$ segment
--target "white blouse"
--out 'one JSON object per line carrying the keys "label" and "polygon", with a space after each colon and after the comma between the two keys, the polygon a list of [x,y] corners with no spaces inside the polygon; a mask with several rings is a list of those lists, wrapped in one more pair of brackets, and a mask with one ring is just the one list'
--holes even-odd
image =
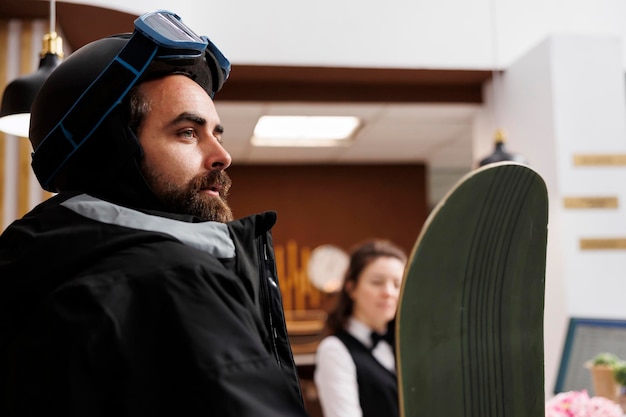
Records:
{"label": "white blouse", "polygon": [[[316,365],[314,376],[318,396],[324,417],[362,417],[359,399],[356,369],[355,364],[346,346],[335,336],[328,336],[321,341],[316,353]],[[381,340],[371,353],[382,366],[395,373],[395,358],[393,348],[386,341]],[[372,329],[352,317],[347,324],[346,331],[367,347],[373,346],[370,337]]]}

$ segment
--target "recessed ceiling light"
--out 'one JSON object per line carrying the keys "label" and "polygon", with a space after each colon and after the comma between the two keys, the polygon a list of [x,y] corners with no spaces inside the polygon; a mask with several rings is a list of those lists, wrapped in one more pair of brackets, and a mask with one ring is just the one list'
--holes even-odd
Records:
{"label": "recessed ceiling light", "polygon": [[310,147],[333,146],[345,146],[349,145],[361,123],[357,117],[332,116],[262,116],[258,121],[251,141],[254,146]]}

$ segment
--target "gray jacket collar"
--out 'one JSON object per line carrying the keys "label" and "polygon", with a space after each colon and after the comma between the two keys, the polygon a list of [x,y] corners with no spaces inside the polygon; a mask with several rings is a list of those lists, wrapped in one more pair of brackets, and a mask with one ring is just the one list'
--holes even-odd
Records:
{"label": "gray jacket collar", "polygon": [[233,258],[235,254],[235,247],[226,224],[217,222],[209,222],[191,223],[148,214],[99,199],[86,194],[80,194],[65,201],[61,205],[84,217],[103,223],[116,225],[133,229],[156,232],[167,234],[179,240],[185,244],[208,253],[218,258]]}

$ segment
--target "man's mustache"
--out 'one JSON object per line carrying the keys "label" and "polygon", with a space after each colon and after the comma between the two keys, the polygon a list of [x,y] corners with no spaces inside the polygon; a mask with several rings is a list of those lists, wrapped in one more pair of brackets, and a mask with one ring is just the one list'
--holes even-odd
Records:
{"label": "man's mustache", "polygon": [[190,185],[191,189],[196,192],[202,189],[206,189],[208,188],[215,187],[219,189],[219,193],[222,198],[227,198],[232,182],[230,178],[226,172],[222,170],[215,170],[211,171],[205,175],[195,178]]}

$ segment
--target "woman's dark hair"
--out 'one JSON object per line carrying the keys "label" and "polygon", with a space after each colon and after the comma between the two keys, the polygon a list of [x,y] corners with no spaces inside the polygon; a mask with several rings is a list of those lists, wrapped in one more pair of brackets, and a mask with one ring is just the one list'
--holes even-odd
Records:
{"label": "woman's dark hair", "polygon": [[392,257],[406,263],[407,257],[403,250],[388,240],[375,239],[361,243],[353,248],[350,255],[350,262],[348,268],[345,273],[341,291],[338,295],[337,303],[332,311],[329,312],[326,323],[326,334],[335,334],[344,329],[347,322],[352,313],[354,303],[348,293],[348,285],[355,287],[362,272],[371,262],[381,257]]}

